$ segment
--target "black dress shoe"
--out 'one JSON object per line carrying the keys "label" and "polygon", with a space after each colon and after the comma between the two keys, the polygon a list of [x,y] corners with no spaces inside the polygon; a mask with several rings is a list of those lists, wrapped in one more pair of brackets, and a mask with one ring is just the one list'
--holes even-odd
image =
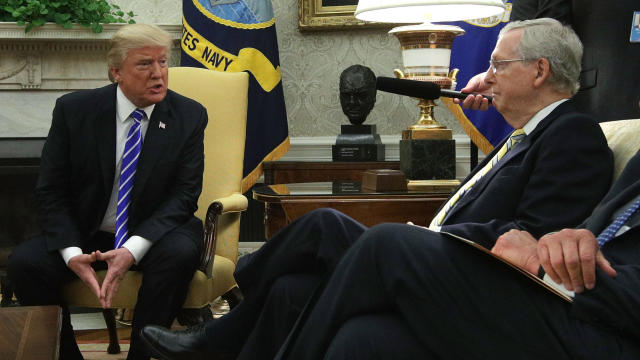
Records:
{"label": "black dress shoe", "polygon": [[203,326],[183,331],[172,331],[163,327],[155,325],[148,325],[143,328],[141,332],[141,337],[154,357],[165,360],[193,360],[210,359],[215,357],[205,352],[206,336]]}

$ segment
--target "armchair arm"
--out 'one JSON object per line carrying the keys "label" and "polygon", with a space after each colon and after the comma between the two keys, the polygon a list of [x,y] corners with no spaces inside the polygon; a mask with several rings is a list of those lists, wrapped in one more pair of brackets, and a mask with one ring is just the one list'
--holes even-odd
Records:
{"label": "armchair arm", "polygon": [[234,193],[229,196],[221,198],[214,200],[214,202],[218,202],[223,205],[222,213],[234,212],[238,212],[246,210],[248,206],[248,202],[247,198],[243,195],[238,193]]}
{"label": "armchair arm", "polygon": [[205,273],[208,278],[212,277],[213,267],[213,262],[215,255],[217,240],[217,226],[219,216],[226,213],[239,212],[246,210],[248,206],[248,200],[243,194],[235,193],[225,197],[216,199],[209,205],[205,219],[204,232],[204,250],[201,257],[199,269]]}

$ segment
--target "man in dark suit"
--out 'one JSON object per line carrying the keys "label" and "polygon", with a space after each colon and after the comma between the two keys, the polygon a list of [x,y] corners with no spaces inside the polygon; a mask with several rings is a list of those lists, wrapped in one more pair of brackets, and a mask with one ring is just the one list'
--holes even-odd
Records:
{"label": "man in dark suit", "polygon": [[[488,80],[494,87],[494,105],[518,131],[495,149],[463,183],[456,193],[440,210],[429,227],[436,231],[447,231],[463,236],[475,235],[480,243],[490,248],[499,236],[511,229],[522,229],[539,236],[559,228],[577,225],[597,203],[608,187],[612,173],[611,156],[599,127],[593,119],[575,111],[569,99],[575,91],[580,67],[581,46],[575,34],[554,20],[549,19],[518,28],[513,25],[505,29],[496,47]],[[187,332],[173,332],[157,327],[144,327],[143,337],[162,359],[191,359],[206,353],[228,353],[239,359],[256,359],[273,357],[308,298],[321,280],[335,271],[335,266],[345,252],[367,228],[334,210],[322,209],[303,216],[269,240],[236,271],[235,277],[246,299],[226,316],[205,325],[202,330]],[[439,234],[409,225],[397,225],[409,231],[419,231],[426,239]],[[528,54],[526,60],[520,58],[520,52]],[[544,47],[535,39],[545,39]]]}
{"label": "man in dark suit", "polygon": [[640,214],[640,151],[629,162],[617,182],[579,229],[565,229],[542,237],[538,241],[525,231],[512,230],[499,238],[492,252],[510,260],[529,273],[544,275],[546,281],[573,291],[571,303],[526,278],[508,266],[462,242],[416,228],[410,229],[393,224],[383,224],[367,230],[342,259],[315,306],[304,320],[289,349],[282,349],[280,358],[303,359],[562,359],[640,359]]}
{"label": "man in dark suit", "polygon": [[640,5],[637,0],[618,0],[613,3],[605,1],[591,0],[514,0],[511,16],[511,20],[521,20],[548,17],[554,18],[573,27],[584,45],[584,53],[580,78],[581,89],[574,98],[576,108],[594,116],[600,121],[640,118],[640,74],[632,67],[640,62],[640,43],[630,43],[630,36],[634,11],[640,11]]}
{"label": "man in dark suit", "polygon": [[[117,83],[102,88],[76,92],[60,97],[54,109],[51,127],[42,154],[36,193],[42,234],[18,246],[10,257],[9,272],[21,305],[64,304],[59,297],[60,288],[67,282],[78,277],[89,287],[105,308],[110,307],[120,281],[128,269],[137,269],[144,273],[134,314],[129,359],[149,359],[138,340],[139,331],[146,324],[170,325],[183,303],[201,251],[202,224],[194,215],[202,185],[203,161],[203,138],[207,120],[206,110],[199,104],[167,89],[169,52],[172,40],[168,33],[152,25],[135,24],[125,26],[114,35],[108,54],[109,77]],[[61,359],[82,359],[75,341],[67,307],[64,311],[60,355]],[[107,267],[106,278],[100,284],[94,270]]]}

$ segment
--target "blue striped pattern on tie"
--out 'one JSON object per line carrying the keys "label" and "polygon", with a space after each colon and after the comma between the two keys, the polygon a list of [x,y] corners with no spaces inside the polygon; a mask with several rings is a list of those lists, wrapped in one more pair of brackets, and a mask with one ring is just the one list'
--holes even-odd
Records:
{"label": "blue striped pattern on tie", "polygon": [[143,110],[135,109],[130,116],[133,121],[128,133],[124,149],[119,182],[118,199],[116,217],[116,231],[114,248],[118,250],[128,238],[128,222],[129,218],[128,213],[130,202],[130,198],[142,144],[141,121],[146,115]]}
{"label": "blue striped pattern on tie", "polygon": [[620,229],[629,219],[640,207],[640,198],[633,203],[609,225],[597,238],[598,243],[600,247],[601,247],[609,241],[614,238],[617,233]]}

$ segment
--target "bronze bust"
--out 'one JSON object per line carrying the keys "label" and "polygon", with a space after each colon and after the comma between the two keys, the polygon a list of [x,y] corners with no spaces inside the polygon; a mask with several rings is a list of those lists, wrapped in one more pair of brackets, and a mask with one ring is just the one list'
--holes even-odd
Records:
{"label": "bronze bust", "polygon": [[348,118],[351,124],[358,125],[362,124],[374,106],[376,99],[376,76],[370,68],[362,65],[352,65],[344,70],[340,76],[339,88],[340,94],[340,101],[343,112]]}

